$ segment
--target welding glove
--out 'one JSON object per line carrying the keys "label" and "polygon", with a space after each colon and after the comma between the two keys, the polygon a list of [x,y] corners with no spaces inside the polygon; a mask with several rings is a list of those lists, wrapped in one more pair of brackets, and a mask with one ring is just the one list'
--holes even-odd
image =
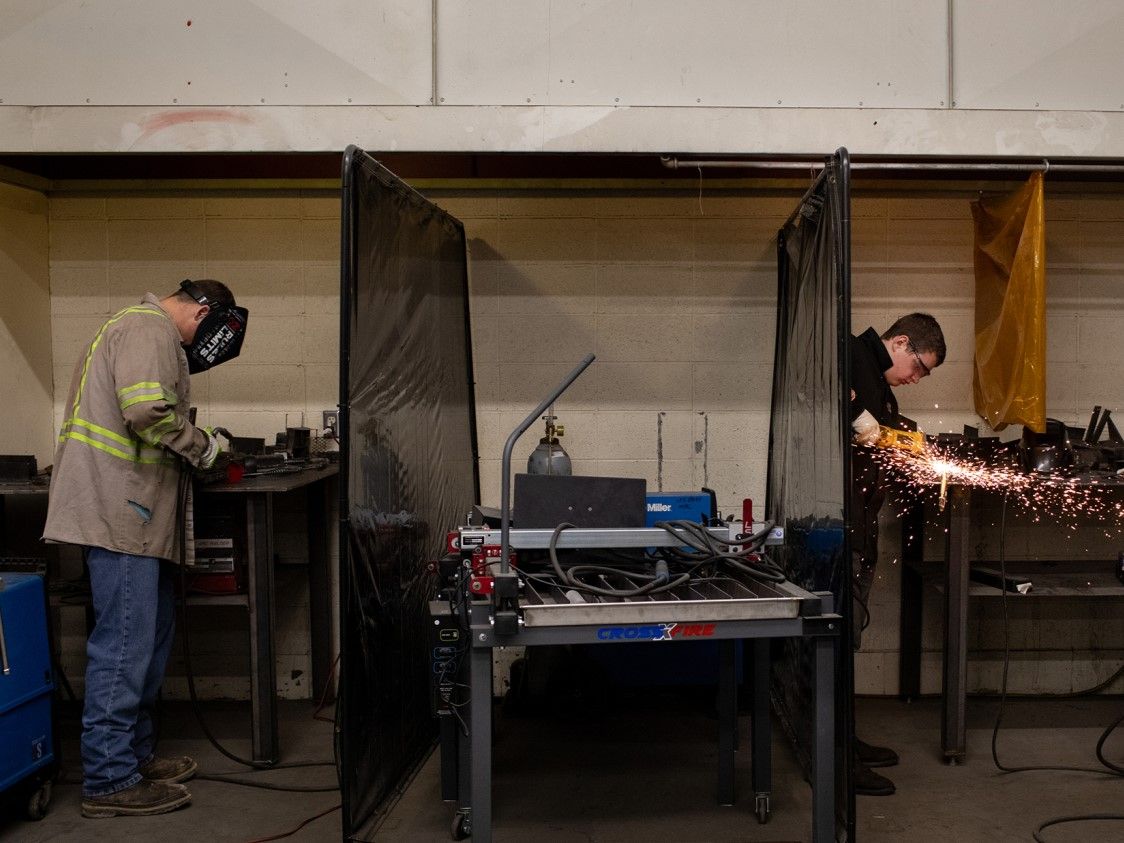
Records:
{"label": "welding glove", "polygon": [[209,469],[213,467],[223,451],[223,448],[217,435],[214,429],[210,427],[205,427],[202,430],[207,440],[207,446],[203,453],[200,462],[200,468],[205,469]]}
{"label": "welding glove", "polygon": [[880,427],[878,422],[868,410],[864,410],[852,423],[853,432],[853,440],[856,444],[867,445],[872,445],[879,439],[880,431]]}

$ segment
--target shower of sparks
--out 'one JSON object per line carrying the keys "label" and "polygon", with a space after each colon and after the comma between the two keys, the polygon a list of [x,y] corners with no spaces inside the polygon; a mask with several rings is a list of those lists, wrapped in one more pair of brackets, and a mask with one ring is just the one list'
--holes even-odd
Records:
{"label": "shower of sparks", "polygon": [[984,460],[958,457],[936,444],[929,443],[921,453],[889,448],[872,448],[877,461],[895,483],[890,484],[890,495],[910,504],[919,497],[937,496],[943,511],[947,485],[976,488],[1004,496],[1009,504],[1026,511],[1034,522],[1047,520],[1075,531],[1079,528],[1078,517],[1086,523],[1095,522],[1110,537],[1124,533],[1124,497],[1118,493],[1121,484],[1113,480],[1102,482],[1057,474],[1024,473],[1016,464],[990,464]]}

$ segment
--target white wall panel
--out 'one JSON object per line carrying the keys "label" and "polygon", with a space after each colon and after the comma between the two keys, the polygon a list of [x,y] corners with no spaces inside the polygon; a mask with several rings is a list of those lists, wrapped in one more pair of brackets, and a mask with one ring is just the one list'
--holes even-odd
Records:
{"label": "white wall panel", "polygon": [[451,104],[640,105],[940,108],[947,94],[946,4],[929,0],[851,0],[845,3],[761,0],[590,0],[579,2],[476,0],[440,3],[438,34],[438,96]]}
{"label": "white wall panel", "polygon": [[1025,0],[1017,4],[956,0],[954,7],[953,98],[958,108],[998,109],[1124,110],[1124,91],[1120,88],[1124,72],[1124,4],[1117,0],[1071,0],[1062,4],[1054,0]]}
{"label": "white wall panel", "polygon": [[277,0],[119,0],[110,3],[72,0],[38,3],[5,0],[0,3],[0,103],[36,105],[150,105],[159,104],[204,105],[427,104],[431,96],[431,16],[429,3]]}
{"label": "white wall panel", "polygon": [[351,142],[378,151],[593,152],[779,154],[825,154],[844,144],[853,154],[965,156],[1124,157],[1124,112],[1022,111],[950,109],[847,109],[482,106],[291,107],[269,106],[227,108],[163,107],[54,107],[0,106],[0,151],[41,153],[122,152],[168,152],[339,151]]}

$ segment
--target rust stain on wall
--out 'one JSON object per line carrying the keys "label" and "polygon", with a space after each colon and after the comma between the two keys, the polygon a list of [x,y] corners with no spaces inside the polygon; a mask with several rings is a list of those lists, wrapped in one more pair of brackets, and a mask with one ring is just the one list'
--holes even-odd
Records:
{"label": "rust stain on wall", "polygon": [[226,109],[212,108],[196,109],[167,111],[158,113],[147,119],[140,125],[141,133],[133,143],[135,144],[144,141],[169,128],[187,123],[251,124],[255,121],[243,113]]}

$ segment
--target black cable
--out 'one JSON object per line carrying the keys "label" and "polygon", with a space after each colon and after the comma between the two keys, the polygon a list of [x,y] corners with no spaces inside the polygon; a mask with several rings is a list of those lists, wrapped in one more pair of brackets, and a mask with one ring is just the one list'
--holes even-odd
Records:
{"label": "black cable", "polygon": [[295,827],[289,831],[269,836],[251,839],[248,843],[265,843],[290,837],[312,822],[337,810],[341,809],[342,803],[333,806],[321,812],[307,818]]}
{"label": "black cable", "polygon": [[[682,574],[672,579],[666,570],[653,574],[642,573],[630,575],[635,578],[648,581],[644,585],[629,589],[620,589],[597,586],[583,582],[570,572],[563,570],[557,555],[557,542],[562,532],[567,529],[576,528],[575,524],[564,522],[556,526],[552,534],[548,548],[549,556],[556,575],[563,586],[577,590],[604,596],[623,597],[638,596],[665,591],[683,584],[690,578],[688,574]],[[614,569],[604,569],[616,574],[621,573]],[[596,566],[579,566],[586,568],[593,568]]]}
{"label": "black cable", "polygon": [[[784,582],[786,577],[781,568],[769,560],[756,554],[756,550],[761,547],[773,526],[773,522],[766,522],[763,528],[751,534],[732,540],[720,539],[709,531],[706,526],[691,521],[677,520],[656,523],[655,526],[663,529],[694,550],[694,554],[678,552],[677,557],[696,564],[712,562],[721,562],[755,579],[770,582]],[[735,553],[727,549],[734,546],[742,546],[742,550]]]}
{"label": "black cable", "polygon": [[1038,843],[1048,843],[1040,835],[1041,831],[1050,826],[1066,823],[1085,821],[1124,821],[1124,814],[1092,814],[1088,815],[1080,815],[1060,817],[1051,819],[1041,824],[1033,834],[1034,840]]}
{"label": "black cable", "polygon": [[291,785],[282,785],[242,779],[229,776],[213,774],[196,774],[195,779],[202,780],[220,782],[248,787],[288,792],[306,792],[310,793],[331,792],[336,792],[340,789],[337,785],[322,787]]}
{"label": "black cable", "polygon": [[1098,740],[1095,751],[1097,759],[1105,766],[1119,774],[1124,776],[1124,767],[1119,766],[1107,760],[1103,753],[1104,745],[1113,731],[1124,721],[1124,715],[1120,715],[1105,731]]}
{"label": "black cable", "polygon": [[[548,546],[548,555],[556,577],[555,583],[523,572],[529,579],[552,586],[600,596],[623,598],[660,594],[689,583],[704,566],[722,564],[758,581],[781,582],[787,579],[780,567],[757,553],[773,525],[769,522],[758,532],[728,540],[718,538],[704,525],[689,521],[665,521],[653,525],[668,532],[689,549],[685,551],[678,547],[663,548],[652,572],[632,566],[628,568],[584,563],[564,567],[557,554],[557,545],[562,531],[576,527],[569,523],[562,523],[555,528]],[[612,587],[606,577],[624,577],[644,583],[631,588]],[[593,584],[583,577],[599,577],[601,585]],[[685,567],[686,571],[671,572],[669,565]],[[728,549],[736,546],[740,548],[736,553]]]}

